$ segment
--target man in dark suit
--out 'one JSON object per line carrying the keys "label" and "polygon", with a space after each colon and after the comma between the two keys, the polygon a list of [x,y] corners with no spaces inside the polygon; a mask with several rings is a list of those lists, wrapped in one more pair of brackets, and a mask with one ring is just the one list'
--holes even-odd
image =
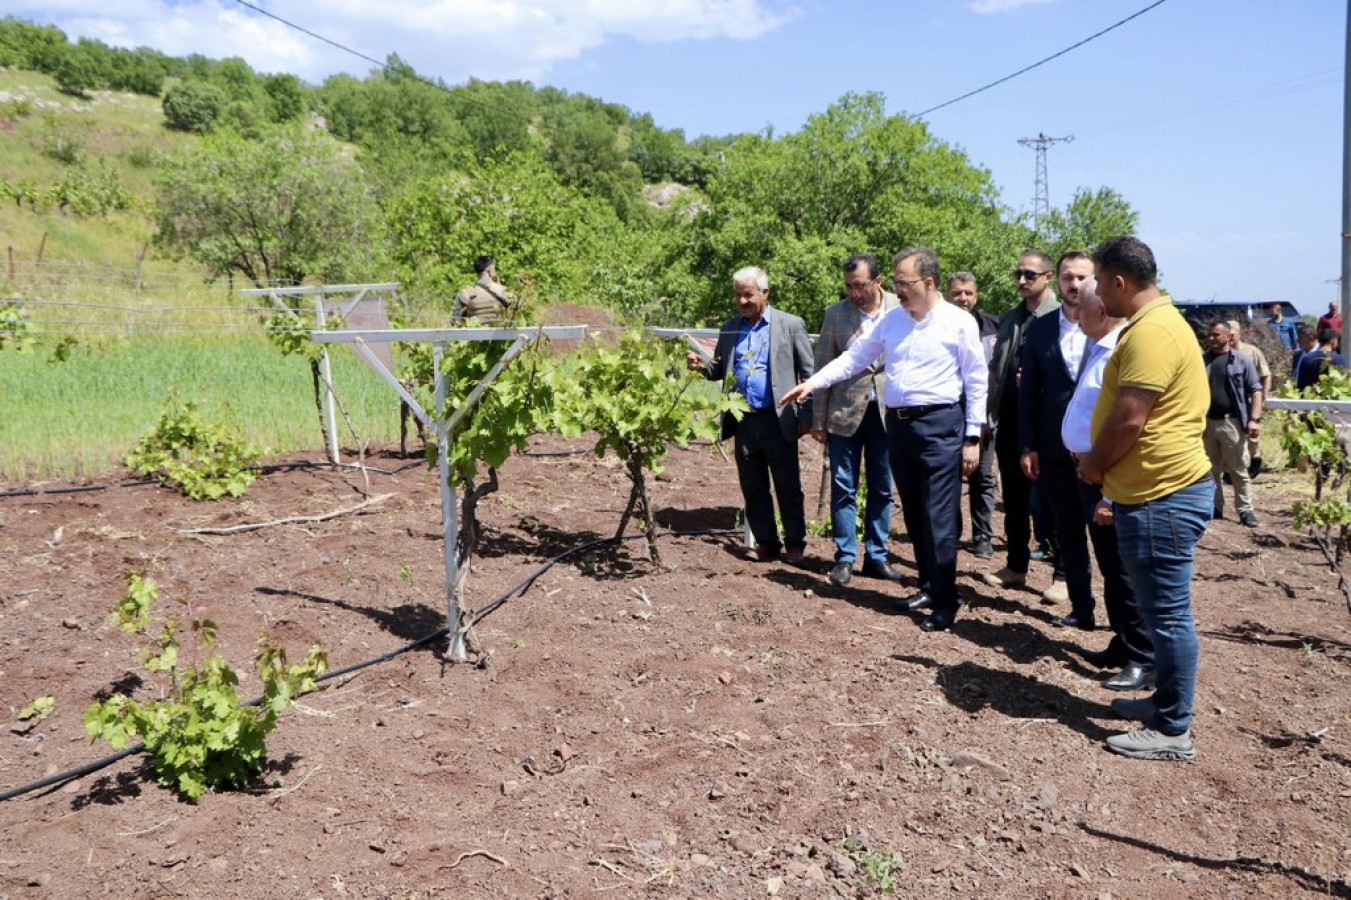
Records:
{"label": "man in dark suit", "polygon": [[1006,540],[1006,565],[998,571],[981,575],[984,582],[998,588],[1023,587],[1031,558],[1032,519],[1030,483],[1020,469],[1018,372],[1028,323],[1033,319],[1053,314],[1059,305],[1052,287],[1055,277],[1052,259],[1041,251],[1029,250],[1021,255],[1014,273],[1021,302],[1001,316],[989,372],[989,424],[994,428],[994,445],[1004,507],[1004,529]]}
{"label": "man in dark suit", "polygon": [[1049,510],[1056,536],[1065,580],[1063,587],[1055,583],[1043,593],[1043,598],[1056,603],[1068,596],[1072,612],[1055,620],[1058,625],[1091,630],[1094,626],[1094,600],[1091,587],[1091,565],[1085,523],[1078,497],[1076,464],[1061,440],[1061,425],[1074,390],[1087,339],[1079,326],[1080,285],[1093,275],[1093,264],[1087,252],[1073,250],[1062,255],[1057,264],[1057,283],[1061,299],[1059,312],[1030,320],[1021,354],[1020,397],[1018,403],[1021,472],[1038,486]]}
{"label": "man in dark suit", "polygon": [[[750,408],[739,420],[729,414],[722,421],[722,438],[734,437],[734,451],[747,519],[755,544],[749,557],[763,562],[776,558],[782,550],[788,563],[801,562],[805,551],[806,531],[797,442],[810,420],[810,410],[799,410],[796,404],[778,405],[785,394],[813,373],[813,353],[803,320],[769,305],[769,279],[759,267],[745,267],[732,275],[739,313],[722,326],[712,361],[707,364],[694,352],[687,353],[688,366],[713,381],[721,381],[731,372],[735,390],[745,398]],[[771,481],[784,531],[782,543],[775,522],[774,502],[770,493]]]}

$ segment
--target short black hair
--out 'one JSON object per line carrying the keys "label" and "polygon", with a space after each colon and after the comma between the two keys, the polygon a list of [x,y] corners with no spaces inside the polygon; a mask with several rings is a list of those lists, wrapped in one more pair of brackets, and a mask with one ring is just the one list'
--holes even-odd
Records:
{"label": "short black hair", "polygon": [[1033,249],[1028,249],[1019,254],[1018,260],[1030,257],[1037,258],[1044,271],[1058,273],[1058,267],[1054,267],[1051,259],[1048,254],[1042,251]]}
{"label": "short black hair", "polygon": [[1157,280],[1157,265],[1151,249],[1142,241],[1130,234],[1109,239],[1098,246],[1092,257],[1096,269],[1101,273],[1123,276],[1142,286],[1153,286]]}
{"label": "short black hair", "polygon": [[1086,251],[1075,249],[1071,249],[1061,254],[1056,263],[1055,270],[1058,275],[1064,262],[1068,260],[1077,260],[1081,259],[1085,260],[1092,261],[1092,256]]}
{"label": "short black hair", "polygon": [[862,264],[867,264],[870,280],[876,280],[880,273],[878,261],[873,254],[863,253],[852,255],[845,259],[842,265],[843,272],[847,275],[853,272]]}
{"label": "short black hair", "polygon": [[931,278],[936,286],[941,283],[941,268],[935,251],[926,247],[911,247],[902,250],[895,255],[892,264],[893,269],[908,258],[915,257],[917,274],[922,277]]}
{"label": "short black hair", "polygon": [[473,263],[476,275],[482,276],[486,272],[488,268],[493,267],[495,263],[494,257],[490,255],[483,255],[476,258]]}

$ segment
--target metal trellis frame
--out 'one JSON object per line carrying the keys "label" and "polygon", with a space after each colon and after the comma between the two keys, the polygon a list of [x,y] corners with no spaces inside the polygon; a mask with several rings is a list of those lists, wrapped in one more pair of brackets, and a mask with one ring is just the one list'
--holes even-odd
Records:
{"label": "metal trellis frame", "polygon": [[[450,638],[448,657],[458,661],[468,660],[465,630],[461,627],[459,601],[454,590],[459,571],[455,540],[458,533],[458,490],[451,485],[448,450],[454,429],[509,362],[528,346],[542,337],[560,340],[582,340],[586,335],[586,325],[571,326],[501,327],[426,329],[315,330],[310,338],[319,345],[349,344],[394,390],[419,420],[436,435],[440,450],[437,454],[443,529],[443,554],[446,576],[447,627]],[[482,340],[513,342],[504,355],[471,392],[460,407],[454,411],[446,410],[446,388],[441,373],[441,362],[449,342]],[[401,383],[375,350],[395,342],[429,342],[433,344],[433,371],[436,388],[434,415],[423,409],[414,396]]]}

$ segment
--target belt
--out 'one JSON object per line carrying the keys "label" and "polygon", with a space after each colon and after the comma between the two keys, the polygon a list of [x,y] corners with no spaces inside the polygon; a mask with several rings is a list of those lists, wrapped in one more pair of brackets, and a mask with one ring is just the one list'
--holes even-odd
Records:
{"label": "belt", "polygon": [[776,411],[776,407],[772,406],[759,408],[751,408],[746,415],[757,415],[773,413]]}
{"label": "belt", "polygon": [[950,403],[905,407],[887,407],[887,416],[899,420],[906,420],[920,418],[935,412],[955,408],[959,404],[955,401]]}

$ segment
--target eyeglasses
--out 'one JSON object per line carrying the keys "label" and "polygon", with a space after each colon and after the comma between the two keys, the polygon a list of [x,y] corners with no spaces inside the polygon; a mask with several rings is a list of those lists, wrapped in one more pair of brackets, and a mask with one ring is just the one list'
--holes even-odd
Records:
{"label": "eyeglasses", "polygon": [[1015,279],[1021,281],[1025,280],[1032,281],[1038,278],[1049,274],[1049,271],[1043,271],[1039,272],[1034,270],[1026,269],[1015,269],[1013,272]]}
{"label": "eyeglasses", "polygon": [[897,277],[893,280],[893,288],[898,291],[906,286],[920,282],[924,280],[923,275],[908,279]]}

